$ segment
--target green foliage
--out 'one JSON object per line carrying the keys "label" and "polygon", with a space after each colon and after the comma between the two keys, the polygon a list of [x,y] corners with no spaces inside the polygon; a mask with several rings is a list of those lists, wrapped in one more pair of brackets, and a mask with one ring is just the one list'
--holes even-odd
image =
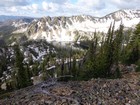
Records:
{"label": "green foliage", "polygon": [[102,40],[101,46],[98,46],[98,37],[97,39],[96,34],[95,32],[94,38],[90,45],[87,55],[84,69],[82,74],[84,79],[96,78],[100,77],[101,78],[113,78],[111,77],[117,78],[121,76],[118,66],[119,61],[120,57],[121,49],[122,45],[123,27],[124,26],[120,26],[120,29],[118,31],[114,32],[114,27],[115,25],[109,27],[108,35],[106,39],[104,40]]}
{"label": "green foliage", "polygon": [[0,64],[0,78],[3,74],[3,72],[7,70],[7,61],[5,57],[1,57]]}
{"label": "green foliage", "polygon": [[[82,78],[87,80],[91,78],[99,78],[97,77],[104,78],[119,78],[121,77],[121,73],[119,69],[119,62],[121,61],[124,63],[131,64],[135,64],[138,66],[136,70],[137,71],[139,71],[140,69],[140,30],[140,25],[139,23],[136,27],[135,32],[134,30],[132,37],[131,35],[132,31],[128,31],[128,36],[124,36],[123,27],[124,26],[120,25],[120,29],[116,31],[114,31],[114,25],[109,28],[107,36],[105,40],[102,40],[101,45],[102,46],[98,46],[96,35],[96,32],[94,36],[94,38],[90,45],[86,58],[86,60],[84,64],[84,68],[82,72],[83,73],[80,73]],[[124,46],[124,44],[126,45],[127,43],[127,46]]]}
{"label": "green foliage", "polygon": [[47,73],[45,72],[47,72],[46,68],[48,64],[49,58],[47,56],[43,61],[41,65],[41,69],[43,76],[42,75],[42,79],[44,82],[47,78]]}
{"label": "green foliage", "polygon": [[135,31],[132,33],[134,34],[130,40],[130,44],[129,42],[128,44],[125,50],[126,50],[126,56],[127,54],[125,62],[128,64],[135,64],[137,61],[138,63],[138,61],[140,58],[140,22],[136,27]]}
{"label": "green foliage", "polygon": [[27,81],[28,83],[26,84],[31,85],[32,85],[32,81],[31,80],[32,74],[29,67],[29,64],[24,65],[26,66],[25,69],[25,70],[27,74]]}
{"label": "green foliage", "polygon": [[38,62],[35,62],[32,66],[32,74],[33,76],[37,76],[39,71],[38,68],[39,65]]}
{"label": "green foliage", "polygon": [[24,65],[23,62],[24,57],[23,56],[21,52],[20,53],[20,49],[18,45],[16,45],[14,50],[15,50],[16,59],[15,62],[16,69],[17,71],[16,70],[17,74],[17,81],[18,85],[17,83],[18,87],[18,88],[22,88],[28,86],[28,77],[27,72],[23,65]]}
{"label": "green foliage", "polygon": [[91,77],[96,77],[97,73],[96,69],[97,65],[96,66],[97,52],[96,54],[97,48],[97,40],[98,42],[96,35],[96,33],[95,33],[93,41],[90,42],[89,51],[88,49],[87,55],[87,59],[85,63],[84,70],[83,72],[85,73],[82,74],[84,79],[93,78]]}
{"label": "green foliage", "polygon": [[0,95],[0,99],[5,99],[10,97],[11,95],[11,93],[10,92],[6,93],[2,92],[5,93]]}
{"label": "green foliage", "polygon": [[76,58],[74,56],[72,66],[71,73],[73,77],[73,81],[74,80],[78,77],[78,71],[76,63]]}

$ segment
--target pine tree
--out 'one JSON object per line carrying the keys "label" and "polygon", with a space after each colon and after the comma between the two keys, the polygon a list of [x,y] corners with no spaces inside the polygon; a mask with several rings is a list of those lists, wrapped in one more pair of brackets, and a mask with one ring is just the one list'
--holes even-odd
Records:
{"label": "pine tree", "polygon": [[61,70],[61,76],[64,76],[64,59],[62,59]]}
{"label": "pine tree", "polygon": [[8,61],[6,57],[7,56],[6,51],[6,48],[4,48],[5,51],[4,51],[2,56],[0,56],[0,77],[2,77],[3,73],[3,72],[7,70],[7,65]]}
{"label": "pine tree", "polygon": [[122,43],[124,41],[123,38],[123,25],[120,25],[120,26],[119,30],[115,33],[115,35],[116,33],[115,38],[113,42],[114,48],[113,57],[113,61],[114,65],[113,63],[114,68],[113,66],[112,68],[114,72],[112,75],[115,79],[116,78],[121,77],[121,74],[119,68],[119,62],[121,59],[121,55],[123,50],[122,47],[123,46]]}
{"label": "pine tree", "polygon": [[104,52],[98,55],[101,56],[99,60],[100,61],[102,65],[101,66],[98,62],[98,66],[99,70],[97,70],[101,72],[100,73],[99,77],[101,77],[105,78],[110,76],[111,74],[111,67],[113,63],[113,41],[114,29],[115,23],[114,23],[113,27],[111,23],[109,30],[108,31],[107,37],[103,45],[102,44],[103,50],[102,48],[103,51],[101,52]]}
{"label": "pine tree", "polygon": [[105,72],[104,72],[106,75],[106,77],[114,77],[115,74],[115,78],[116,78],[120,77],[120,73],[118,64],[120,59],[120,54],[122,50],[122,43],[123,29],[123,25],[120,25],[120,29],[118,31],[114,32],[114,28],[115,24],[114,22],[113,28],[112,26],[109,31],[110,31],[106,42],[105,43],[105,50],[104,48],[105,56],[104,54],[105,58]]}
{"label": "pine tree", "polygon": [[46,67],[47,67],[49,59],[50,58],[46,57],[45,58],[41,65],[41,68],[43,76],[42,77],[42,78],[44,82],[47,78],[47,74],[49,74],[47,71]]}
{"label": "pine tree", "polygon": [[38,68],[39,64],[40,63],[36,62],[32,65],[32,73],[30,73],[34,76],[37,76],[38,74]]}
{"label": "pine tree", "polygon": [[29,65],[33,65],[34,61],[33,63],[33,58],[31,54],[29,57]]}
{"label": "pine tree", "polygon": [[18,45],[15,45],[14,51],[15,49],[15,54],[16,58],[15,63],[17,71],[16,70],[17,74],[17,82],[18,88],[22,88],[28,86],[28,81],[27,72],[23,65],[24,65],[23,62],[24,58],[21,52],[20,53],[20,49]]}
{"label": "pine tree", "polygon": [[28,64],[26,64],[25,71],[26,69],[27,77],[28,85],[32,85],[31,76],[32,78],[32,73],[31,72]]}
{"label": "pine tree", "polygon": [[126,61],[127,61],[128,64],[134,64],[139,61],[140,57],[140,22],[136,27],[135,31],[132,33],[134,34],[131,39],[129,44],[128,45],[127,50],[126,48],[128,55],[126,56],[128,56]]}
{"label": "pine tree", "polygon": [[96,36],[96,32],[95,31],[94,37],[90,43],[88,52],[87,53],[87,57],[84,68],[83,73],[81,73],[81,74],[84,79],[88,79],[94,77],[98,76],[97,75],[96,68],[96,60],[97,46],[97,41],[98,41]]}
{"label": "pine tree", "polygon": [[73,66],[72,64],[72,70],[71,70],[73,78],[76,79],[78,74],[77,73],[76,60],[75,56],[73,59],[73,64],[72,62]]}
{"label": "pine tree", "polygon": [[85,79],[94,78],[99,78],[97,77],[106,78],[112,78],[110,77],[115,76],[116,78],[120,76],[120,72],[118,67],[118,63],[120,58],[120,53],[122,45],[123,26],[120,26],[120,28],[116,34],[114,31],[114,30],[115,22],[113,26],[111,25],[108,32],[106,39],[104,41],[104,37],[101,43],[101,46],[98,46],[98,41],[95,33],[95,36],[89,48],[86,61],[85,64],[85,68],[83,69],[86,69],[84,73],[83,74],[85,78]]}

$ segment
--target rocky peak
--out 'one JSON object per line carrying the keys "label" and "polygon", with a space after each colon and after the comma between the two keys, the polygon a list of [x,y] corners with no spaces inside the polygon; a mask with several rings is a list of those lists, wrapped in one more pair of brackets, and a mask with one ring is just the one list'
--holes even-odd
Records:
{"label": "rocky peak", "polygon": [[[94,33],[96,29],[97,32],[102,32],[106,33],[111,23],[115,21],[115,29],[116,29],[121,25],[119,24],[123,23],[124,27],[129,28],[133,26],[133,27],[140,22],[140,10],[123,9],[125,10],[121,10],[114,12],[102,17],[96,17],[88,15],[84,15],[70,16],[69,17],[65,16],[61,16],[51,17],[50,16],[34,19],[34,20],[30,18],[24,18],[13,21],[12,26],[15,27],[16,33],[26,33],[26,36],[30,39],[44,39],[44,38],[48,41],[74,41],[77,36],[74,32],[77,31],[80,33],[80,32],[84,32],[87,33],[86,36],[90,35],[91,32]],[[3,24],[2,22],[0,25]]]}

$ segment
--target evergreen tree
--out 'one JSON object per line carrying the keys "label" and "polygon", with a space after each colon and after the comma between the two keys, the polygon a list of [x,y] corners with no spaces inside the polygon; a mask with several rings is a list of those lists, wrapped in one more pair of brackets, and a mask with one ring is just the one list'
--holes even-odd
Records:
{"label": "evergreen tree", "polygon": [[6,57],[7,56],[6,52],[7,52],[6,48],[2,48],[4,49],[4,53],[2,50],[3,49],[0,49],[2,52],[2,56],[0,56],[0,77],[2,77],[3,73],[3,72],[7,70],[7,65],[8,61]]}
{"label": "evergreen tree", "polygon": [[45,58],[41,65],[41,68],[43,76],[42,77],[42,78],[44,82],[47,78],[47,74],[50,74],[47,72],[47,68],[46,68],[48,64],[49,60],[48,56],[47,58],[46,56]]}
{"label": "evergreen tree", "polygon": [[31,76],[32,78],[32,73],[31,72],[28,64],[26,64],[25,71],[26,69],[27,77],[28,85],[32,85]]}
{"label": "evergreen tree", "polygon": [[120,26],[120,28],[115,34],[114,30],[115,22],[113,26],[111,25],[108,32],[108,33],[105,40],[104,41],[104,37],[101,43],[101,46],[98,46],[96,34],[95,32],[95,36],[89,48],[86,61],[84,70],[85,69],[83,73],[85,79],[94,78],[99,78],[97,77],[105,78],[109,78],[114,77],[116,78],[120,76],[120,72],[118,66],[122,44],[123,26]]}
{"label": "evergreen tree", "polygon": [[61,76],[64,76],[64,59],[62,59],[61,70]]}
{"label": "evergreen tree", "polygon": [[140,58],[140,22],[136,27],[135,32],[134,30],[133,35],[131,39],[130,38],[130,42],[127,46],[127,50],[126,48],[127,52],[127,58],[126,62],[129,64],[134,64],[138,62]]}
{"label": "evergreen tree", "polygon": [[32,65],[32,73],[30,73],[34,76],[37,76],[38,74],[38,68],[39,64],[40,63],[36,62]]}
{"label": "evergreen tree", "polygon": [[97,54],[96,61],[96,76],[93,77],[97,78],[98,77],[105,78],[109,77],[111,74],[111,67],[113,64],[113,42],[114,28],[114,24],[112,28],[112,26],[111,24],[107,34],[105,41],[103,37],[103,39],[101,43],[102,43],[98,52],[100,53]]}
{"label": "evergreen tree", "polygon": [[96,60],[97,46],[97,40],[96,33],[95,31],[94,37],[90,43],[89,49],[87,53],[87,57],[84,67],[83,73],[81,73],[81,74],[84,79],[88,79],[96,76],[97,75],[96,68]]}
{"label": "evergreen tree", "polygon": [[29,57],[29,65],[33,65],[34,61],[33,63],[33,58],[31,54]]}
{"label": "evergreen tree", "polygon": [[74,79],[76,79],[78,74],[77,73],[76,60],[75,56],[73,59],[73,61],[72,65],[73,63],[71,72]]}
{"label": "evergreen tree", "polygon": [[22,88],[28,86],[28,81],[27,72],[23,65],[24,65],[23,62],[24,59],[23,54],[22,54],[18,45],[15,45],[15,49],[14,47],[16,59],[15,62],[17,73],[17,82],[18,88]]}

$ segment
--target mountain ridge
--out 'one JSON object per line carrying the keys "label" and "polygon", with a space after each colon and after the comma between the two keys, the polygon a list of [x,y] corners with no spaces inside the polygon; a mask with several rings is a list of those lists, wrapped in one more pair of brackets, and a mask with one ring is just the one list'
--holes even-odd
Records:
{"label": "mountain ridge", "polygon": [[47,41],[69,41],[82,40],[81,38],[85,37],[89,39],[91,39],[93,36],[96,29],[96,32],[105,33],[107,33],[108,29],[109,28],[111,23],[115,21],[115,30],[117,30],[119,28],[120,24],[123,24],[125,28],[131,28],[133,27],[140,22],[140,10],[129,9],[125,9],[123,10],[119,10],[106,15],[102,17],[96,17],[89,15],[84,15],[66,16],[57,16],[53,17],[47,16],[39,18],[35,18],[30,21],[26,21],[26,20],[31,19],[29,18],[19,19],[14,21],[13,20],[12,27],[15,27],[14,31],[11,33],[14,34],[24,33],[28,40],[33,40],[44,39]]}
{"label": "mountain ridge", "polygon": [[27,30],[27,36],[29,36],[29,39],[45,39],[48,41],[74,41],[75,39],[76,34],[77,30],[79,35],[79,32],[86,32],[85,36],[89,36],[90,33],[88,32],[93,32],[91,36],[94,34],[95,30],[98,32],[102,32],[107,33],[108,29],[110,26],[111,22],[114,22],[115,20],[115,31],[121,25],[119,24],[124,24],[125,27],[131,27],[139,23],[140,19],[140,14],[139,10],[120,10],[113,13],[100,18],[90,16],[82,15],[67,17],[48,17],[44,17],[32,22],[29,26]]}

